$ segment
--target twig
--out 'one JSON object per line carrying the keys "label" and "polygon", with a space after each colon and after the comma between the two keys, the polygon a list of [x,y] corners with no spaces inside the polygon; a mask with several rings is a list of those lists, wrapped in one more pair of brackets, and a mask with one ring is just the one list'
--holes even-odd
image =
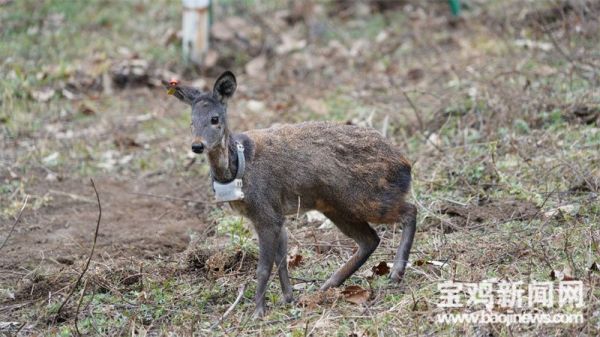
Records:
{"label": "twig", "polygon": [[84,268],[78,278],[73,287],[59,308],[55,317],[55,319],[61,316],[60,315],[62,310],[73,294],[75,290],[79,285],[84,275],[87,271],[89,267],[95,248],[101,220],[102,212],[100,200],[99,195],[94,182],[90,177],[90,180],[96,196],[98,207],[98,211],[99,211],[93,240],[93,244],[91,250]]}
{"label": "twig", "polygon": [[232,304],[226,311],[218,321],[213,324],[210,328],[211,331],[213,329],[222,322],[233,310],[238,304],[243,296],[245,290],[246,284],[244,284],[239,287],[238,295],[236,299]]}
{"label": "twig", "polygon": [[29,195],[26,195],[25,199],[17,217],[14,222],[8,234],[1,245],[0,246],[0,250],[3,248],[12,234],[16,226],[19,221],[24,210],[27,204],[29,197]]}
{"label": "twig", "polygon": [[13,336],[18,336],[20,331],[24,328],[27,322],[23,322],[20,326],[15,332],[15,335]]}
{"label": "twig", "polygon": [[93,203],[95,202],[91,199],[75,194],[57,190],[50,189],[48,192],[52,194],[64,196],[68,197],[76,201],[79,201],[87,203]]}
{"label": "twig", "polygon": [[76,332],[77,332],[78,336],[81,336],[81,332],[79,331],[78,324],[78,317],[83,299],[86,291],[87,290],[88,280],[87,278],[86,281],[84,283],[83,289],[80,297],[78,303],[75,315],[74,323]]}
{"label": "twig", "polygon": [[424,124],[422,119],[420,115],[420,111],[419,110],[414,103],[410,98],[406,92],[402,91],[402,93],[405,98],[415,113],[419,127],[419,128],[422,134],[424,131]]}
{"label": "twig", "polygon": [[408,95],[406,92],[402,91],[403,94],[405,98],[413,110],[417,119],[417,121],[419,125],[419,132],[426,142],[430,143],[433,147],[441,153],[445,152],[436,144],[430,139],[430,135],[426,135],[425,133],[423,119],[422,121],[421,115],[419,110],[412,100]]}

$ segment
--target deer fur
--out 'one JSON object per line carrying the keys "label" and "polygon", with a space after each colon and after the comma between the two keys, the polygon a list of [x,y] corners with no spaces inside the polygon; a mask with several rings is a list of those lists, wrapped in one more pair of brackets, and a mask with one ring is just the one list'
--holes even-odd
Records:
{"label": "deer fur", "polygon": [[256,316],[265,314],[265,294],[273,263],[277,269],[284,298],[288,302],[293,300],[287,267],[287,231],[284,227],[285,216],[299,211],[317,210],[323,213],[345,234],[359,244],[356,253],[322,285],[321,290],[340,285],[361,266],[378,246],[380,239],[369,223],[386,224],[404,222],[404,228],[390,277],[398,283],[403,277],[415,233],[417,208],[404,200],[411,183],[411,165],[399,150],[373,129],[331,122],[307,122],[233,134],[227,124],[227,101],[233,94],[237,85],[235,77],[231,72],[225,72],[216,81],[213,91],[208,93],[174,83],[167,85],[174,96],[192,106],[192,127],[194,139],[192,145],[194,152],[206,152],[213,177],[218,182],[229,182],[236,176],[237,167],[236,142],[243,143],[246,166],[243,182],[244,199],[230,202],[231,207],[251,220],[258,235],[259,243],[259,259],[257,271]]}

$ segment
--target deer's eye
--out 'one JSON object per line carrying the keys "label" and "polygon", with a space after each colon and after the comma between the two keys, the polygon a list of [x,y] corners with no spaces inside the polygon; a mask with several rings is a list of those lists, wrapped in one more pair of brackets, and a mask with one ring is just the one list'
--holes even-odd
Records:
{"label": "deer's eye", "polygon": [[219,122],[219,117],[214,116],[216,117],[211,117],[211,121],[210,119],[212,125],[217,125]]}

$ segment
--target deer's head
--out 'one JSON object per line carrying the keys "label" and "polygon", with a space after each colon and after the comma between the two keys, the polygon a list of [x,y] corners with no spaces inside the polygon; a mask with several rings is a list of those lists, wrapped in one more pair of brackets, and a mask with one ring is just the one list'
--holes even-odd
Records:
{"label": "deer's head", "polygon": [[237,87],[236,78],[232,72],[227,71],[219,76],[214,85],[212,92],[204,92],[192,87],[179,85],[177,82],[171,82],[167,84],[169,93],[191,106],[192,110],[191,126],[193,139],[191,147],[193,152],[198,153],[211,150],[223,142],[225,137],[228,133],[227,114],[227,100],[232,97]]}

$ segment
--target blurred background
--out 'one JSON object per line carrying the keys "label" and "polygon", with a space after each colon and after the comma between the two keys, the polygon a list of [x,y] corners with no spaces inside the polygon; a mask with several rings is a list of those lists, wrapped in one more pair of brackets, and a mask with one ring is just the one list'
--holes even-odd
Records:
{"label": "blurred background", "polygon": [[[380,0],[356,1],[214,0],[205,11],[201,1],[134,1],[0,0],[0,241],[7,239],[0,253],[0,313],[9,322],[26,322],[21,333],[44,331],[74,333],[73,317],[80,317],[84,333],[118,334],[158,329],[179,330],[179,323],[206,330],[234,299],[241,279],[252,280],[253,267],[227,276],[235,281],[206,285],[198,275],[204,264],[180,258],[196,246],[198,237],[213,247],[223,243],[252,255],[255,248],[249,226],[223,205],[213,204],[205,158],[190,153],[190,109],[167,95],[160,81],[175,78],[208,91],[221,71],[232,70],[238,78],[238,89],[229,106],[230,123],[235,132],[309,120],[332,120],[376,128],[406,153],[415,166],[412,196],[420,210],[415,256],[417,262],[404,281],[414,290],[415,303],[387,288],[371,302],[370,316],[392,323],[374,327],[367,319],[349,318],[356,309],[350,303],[336,309],[341,317],[317,328],[324,333],[371,335],[381,329],[389,334],[477,332],[475,327],[441,327],[420,321],[429,314],[436,281],[450,279],[450,273],[475,281],[499,274],[514,279],[548,279],[554,268],[577,279],[589,274],[586,285],[591,288],[585,325],[564,327],[565,334],[598,329],[598,275],[589,268],[600,252],[598,189],[600,182],[600,89],[600,2],[589,0],[466,0],[456,1]],[[291,245],[306,262],[293,276],[308,279],[325,278],[354,247],[335,228],[321,227],[323,219],[290,218]],[[101,321],[70,311],[64,322],[47,325],[88,255],[98,210],[89,178],[95,179],[104,212],[89,288],[106,296],[89,300]],[[333,308],[318,305],[298,316],[279,306],[271,320],[280,320],[261,331],[272,334],[314,324],[310,320]],[[385,242],[371,262],[390,261],[400,233],[390,226],[378,228]],[[225,327],[239,325],[252,305],[247,299]],[[437,268],[425,261],[446,261],[453,269]],[[316,283],[298,291],[316,292]],[[10,323],[3,328],[13,332],[20,326]],[[140,274],[148,278],[139,290]],[[357,275],[353,282],[368,282]]]}

